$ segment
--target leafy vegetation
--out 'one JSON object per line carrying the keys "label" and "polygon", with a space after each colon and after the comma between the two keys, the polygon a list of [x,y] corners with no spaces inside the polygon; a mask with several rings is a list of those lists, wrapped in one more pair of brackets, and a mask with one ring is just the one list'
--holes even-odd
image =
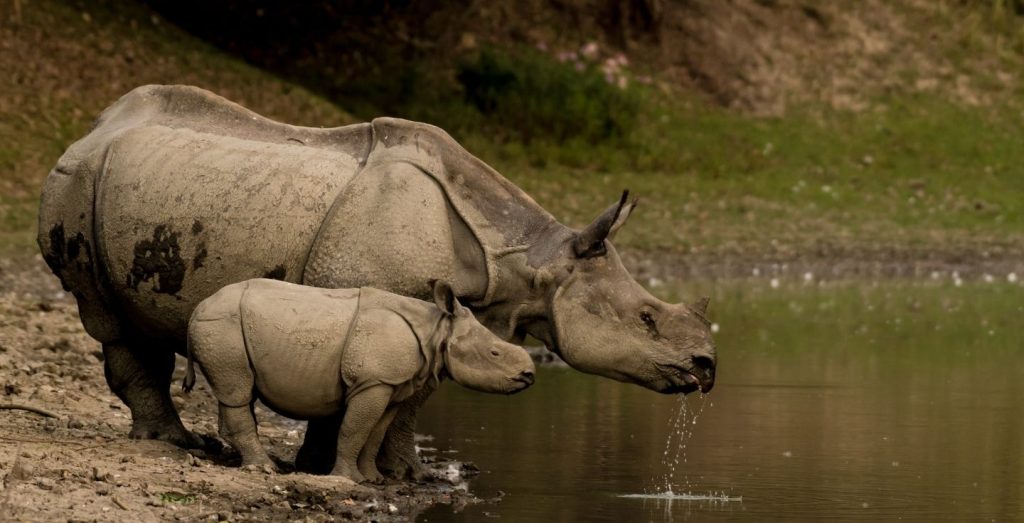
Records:
{"label": "leafy vegetation", "polygon": [[[0,199],[0,246],[30,246],[38,185],[61,151],[84,132],[97,111],[133,86],[147,82],[192,83],[210,88],[272,117],[300,124],[335,125],[353,121],[343,110],[311,92],[325,93],[361,119],[387,113],[437,124],[524,189],[560,219],[575,226],[586,223],[628,187],[641,199],[641,207],[616,241],[634,249],[748,257],[826,255],[831,252],[904,250],[913,253],[949,253],[951,248],[1019,252],[1024,244],[1024,148],[1020,144],[1024,95],[1019,90],[972,105],[951,100],[941,92],[895,90],[857,110],[837,110],[820,103],[792,107],[784,117],[760,118],[718,107],[700,96],[659,84],[655,75],[606,54],[564,57],[530,48],[482,46],[445,70],[414,63],[381,64],[382,74],[349,84],[300,88],[244,64],[152,18],[144,8],[118,12],[95,9],[89,22],[75,8],[48,2],[49,18],[26,13],[25,26],[63,27],[61,34],[45,41],[74,41],[74,49],[45,49],[40,62],[83,63],[122,83],[100,89],[86,86],[58,96],[46,94],[60,86],[29,82],[28,103],[0,105],[6,116],[0,124],[0,181],[8,188]],[[994,4],[970,12],[1007,43],[1016,29],[991,22],[997,10]],[[957,50],[978,54],[965,41],[969,31],[958,34]],[[131,66],[102,56],[131,56]]]}

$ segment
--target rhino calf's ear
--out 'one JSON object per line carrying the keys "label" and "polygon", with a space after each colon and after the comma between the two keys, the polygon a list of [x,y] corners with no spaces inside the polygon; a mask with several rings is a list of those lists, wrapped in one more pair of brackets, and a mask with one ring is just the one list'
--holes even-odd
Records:
{"label": "rhino calf's ear", "polygon": [[433,294],[434,302],[438,308],[448,315],[453,315],[458,305],[453,291],[450,285],[440,279],[433,282]]}
{"label": "rhino calf's ear", "polygon": [[710,298],[706,296],[696,302],[692,307],[695,311],[702,315],[705,315],[709,304]]}

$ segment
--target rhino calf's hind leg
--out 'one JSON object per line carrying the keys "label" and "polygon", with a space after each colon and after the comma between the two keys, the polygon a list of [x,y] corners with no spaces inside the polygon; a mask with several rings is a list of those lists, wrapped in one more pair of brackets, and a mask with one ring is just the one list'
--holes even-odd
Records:
{"label": "rhino calf's hind leg", "polygon": [[185,448],[203,447],[203,440],[190,432],[184,427],[171,400],[169,389],[174,366],[175,353],[160,347],[147,347],[134,343],[113,342],[103,344],[104,370],[106,380],[111,389],[130,409],[132,416],[132,428],[128,436],[137,439],[156,439],[166,441]]}
{"label": "rhino calf's hind leg", "polygon": [[221,437],[228,441],[242,455],[242,466],[251,465],[262,466],[267,465],[276,470],[275,465],[259,441],[252,403],[236,407],[232,407],[221,403],[219,407],[219,429]]}

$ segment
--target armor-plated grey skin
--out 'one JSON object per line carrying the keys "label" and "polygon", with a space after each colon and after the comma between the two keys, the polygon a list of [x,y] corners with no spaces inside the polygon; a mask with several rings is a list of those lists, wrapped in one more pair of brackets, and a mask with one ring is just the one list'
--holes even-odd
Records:
{"label": "armor-plated grey skin", "polygon": [[253,408],[256,398],[282,415],[298,419],[334,417],[342,421],[334,472],[357,482],[383,480],[374,462],[385,433],[400,405],[428,383],[435,385],[447,376],[465,387],[485,392],[510,394],[522,391],[533,383],[534,365],[526,350],[503,341],[477,322],[470,311],[459,304],[448,284],[435,283],[434,304],[373,289],[323,289],[264,279],[253,279],[225,287],[196,306],[188,326],[188,371],[182,388],[189,392],[195,383],[193,359],[200,365],[219,402],[221,436],[241,452],[243,465],[275,466],[258,440]]}
{"label": "armor-plated grey skin", "polygon": [[[580,232],[562,225],[523,192],[434,126],[389,118],[332,129],[304,128],[273,122],[206,91],[185,86],[148,86],[135,89],[102,113],[92,131],[69,148],[46,180],[40,210],[39,245],[47,263],[76,297],[85,330],[103,344],[108,384],[133,412],[133,437],[156,437],[187,446],[199,443],[180,423],[168,393],[174,351],[184,353],[186,324],[194,306],[225,285],[260,276],[327,288],[372,287],[423,299],[430,297],[432,280],[447,281],[482,323],[505,340],[516,341],[531,333],[575,368],[669,393],[709,390],[714,382],[716,356],[703,301],[690,305],[664,303],[651,295],[629,276],[610,240],[636,206],[624,197]],[[420,472],[413,445],[414,405],[430,392],[426,386],[396,418],[389,431],[379,464],[396,475]],[[337,421],[312,420],[297,462],[305,469],[332,457]]]}

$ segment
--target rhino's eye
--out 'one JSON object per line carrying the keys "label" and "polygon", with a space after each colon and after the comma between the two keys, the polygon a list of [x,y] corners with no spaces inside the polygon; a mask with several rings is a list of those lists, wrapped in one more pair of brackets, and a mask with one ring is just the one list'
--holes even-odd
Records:
{"label": "rhino's eye", "polygon": [[658,332],[656,322],[652,315],[648,311],[644,311],[640,313],[640,318],[647,328],[649,332],[653,335],[658,335]]}
{"label": "rhino's eye", "polygon": [[492,349],[490,352],[492,356],[496,357],[500,355],[500,354],[499,350],[495,349]]}

